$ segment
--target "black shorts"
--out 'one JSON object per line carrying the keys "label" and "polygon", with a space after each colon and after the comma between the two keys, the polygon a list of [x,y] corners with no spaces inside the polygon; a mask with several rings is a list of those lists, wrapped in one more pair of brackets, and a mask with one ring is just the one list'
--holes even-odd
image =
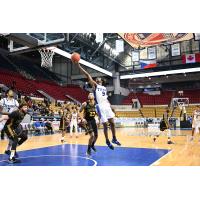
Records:
{"label": "black shorts", "polygon": [[160,131],[166,131],[164,130],[168,129],[168,127],[165,121],[163,120],[161,120],[160,125]]}
{"label": "black shorts", "polygon": [[16,135],[17,137],[17,134],[13,128],[6,126],[4,126],[4,133],[6,133],[6,135],[7,135],[9,139],[13,139]]}
{"label": "black shorts", "polygon": [[98,133],[98,131],[96,121],[94,118],[93,120],[91,120],[87,121],[87,128],[90,134],[91,133],[93,132],[96,136]]}
{"label": "black shorts", "polygon": [[20,135],[25,133],[25,131],[23,129],[22,125],[20,124],[17,128],[13,129],[13,128],[8,126],[4,126],[4,129],[3,129],[6,134],[7,134],[8,138],[13,138],[14,134],[15,135],[19,137],[22,136]]}

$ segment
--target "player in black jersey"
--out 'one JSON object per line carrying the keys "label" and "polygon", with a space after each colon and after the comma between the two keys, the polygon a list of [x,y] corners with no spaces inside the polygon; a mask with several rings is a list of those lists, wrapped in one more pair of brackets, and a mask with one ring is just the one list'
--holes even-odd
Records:
{"label": "player in black jersey", "polygon": [[81,109],[80,107],[80,112],[84,111],[84,118],[86,121],[87,128],[90,135],[89,142],[88,141],[88,146],[86,154],[89,156],[91,156],[91,149],[96,152],[95,144],[98,137],[98,131],[96,122],[95,118],[96,114],[95,102],[93,93],[90,93],[88,96],[88,101],[83,103]]}
{"label": "player in black jersey", "polygon": [[14,111],[11,113],[3,113],[3,115],[0,119],[0,122],[4,120],[8,120],[7,121],[4,127],[4,130],[7,135],[9,139],[13,141],[12,144],[10,155],[8,162],[11,163],[20,162],[15,157],[17,145],[21,145],[23,143],[27,140],[27,135],[21,131],[17,131],[19,128],[20,124],[24,118],[27,112],[28,107],[26,103],[22,103],[19,107],[19,110]]}
{"label": "player in black jersey", "polygon": [[68,116],[69,114],[63,110],[61,110],[60,113],[61,117],[59,129],[60,130],[62,134],[61,143],[64,143],[65,142],[64,138],[66,133],[67,127],[69,126],[70,122],[70,120]]}
{"label": "player in black jersey", "polygon": [[[161,132],[165,131],[167,133],[168,139],[167,144],[173,144],[175,143],[171,141],[171,133],[169,121],[169,113],[170,111],[168,107],[167,106],[163,115],[163,118],[160,123],[160,131],[163,131]],[[159,136],[159,134],[157,135],[155,135],[153,139],[154,143],[156,141]]]}

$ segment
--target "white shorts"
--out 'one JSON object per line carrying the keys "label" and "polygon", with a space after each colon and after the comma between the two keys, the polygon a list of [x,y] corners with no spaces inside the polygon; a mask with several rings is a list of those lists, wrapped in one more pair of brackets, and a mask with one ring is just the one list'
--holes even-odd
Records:
{"label": "white shorts", "polygon": [[70,123],[70,127],[74,127],[73,126],[77,127],[78,123],[77,124],[77,120],[72,120]]}
{"label": "white shorts", "polygon": [[0,122],[0,133],[2,131],[5,125],[6,121],[5,119],[4,121]]}
{"label": "white shorts", "polygon": [[200,129],[200,121],[196,121],[195,119],[195,121],[193,120],[192,124],[192,128],[193,128],[199,127]]}
{"label": "white shorts", "polygon": [[199,133],[200,125],[200,121],[193,121],[192,125],[192,129],[193,127],[195,129],[195,133]]}
{"label": "white shorts", "polygon": [[75,128],[75,133],[79,132],[78,131],[77,127],[78,129],[77,124],[78,126],[77,121],[78,120],[72,120],[70,123],[70,133],[72,137],[73,127]]}
{"label": "white shorts", "polygon": [[114,112],[113,112],[109,103],[106,103],[102,104],[97,104],[96,108],[98,115],[101,120],[102,123],[105,123],[109,121],[107,120],[115,117],[115,116]]}

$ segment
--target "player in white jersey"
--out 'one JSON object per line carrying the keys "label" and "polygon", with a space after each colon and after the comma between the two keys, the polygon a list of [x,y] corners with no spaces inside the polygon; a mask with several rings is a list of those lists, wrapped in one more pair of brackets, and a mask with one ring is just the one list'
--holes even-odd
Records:
{"label": "player in white jersey", "polygon": [[[16,110],[17,110],[17,109],[19,106],[19,104],[17,100],[15,99],[14,98],[14,92],[10,89],[9,91],[8,89],[7,96],[7,97],[0,100],[0,106],[2,106],[3,110],[3,112],[11,113],[12,112]],[[0,123],[0,129],[1,135],[1,139],[4,139],[4,132],[2,131],[6,122],[6,120],[4,120],[4,121]]]}
{"label": "player in white jersey", "polygon": [[199,133],[200,125],[200,105],[197,105],[195,110],[193,111],[192,120],[192,135],[190,141],[193,141],[194,137],[194,133],[197,134],[195,133]]}
{"label": "player in white jersey", "polygon": [[97,112],[103,124],[104,130],[104,134],[106,139],[106,143],[110,149],[114,150],[114,146],[110,143],[110,141],[108,137],[108,124],[109,122],[112,133],[113,138],[112,139],[112,143],[116,144],[120,146],[121,145],[117,139],[116,137],[116,133],[114,119],[115,115],[108,100],[107,91],[106,86],[105,88],[102,84],[103,82],[101,78],[97,78],[95,82],[90,75],[90,74],[81,67],[79,63],[75,63],[82,73],[87,77],[90,84],[92,85],[97,106],[96,105]]}
{"label": "player in white jersey", "polygon": [[71,116],[70,127],[70,137],[74,136],[73,135],[73,127],[75,130],[75,134],[77,139],[78,137],[78,113],[76,109],[74,108],[72,108]]}

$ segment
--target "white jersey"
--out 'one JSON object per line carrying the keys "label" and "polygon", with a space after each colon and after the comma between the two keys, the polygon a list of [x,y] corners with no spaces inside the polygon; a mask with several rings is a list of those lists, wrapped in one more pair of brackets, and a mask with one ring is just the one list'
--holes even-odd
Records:
{"label": "white jersey", "polygon": [[78,113],[76,112],[77,113],[72,113],[71,115],[70,130],[70,135],[72,138],[73,132],[73,128],[74,126],[76,136],[79,136],[77,135],[78,131],[78,122],[77,124]]}
{"label": "white jersey", "polygon": [[108,98],[107,94],[107,90],[106,87],[105,87],[101,85],[98,85],[98,83],[94,92],[95,99],[97,104],[99,104],[108,103],[107,97]]}
{"label": "white jersey", "polygon": [[[6,112],[10,113],[17,109],[19,106],[19,105],[18,101],[14,99],[10,100],[6,98],[4,98],[0,100],[0,104],[3,108],[3,111]],[[4,127],[5,124],[7,120],[3,120],[5,121],[0,122],[0,133]]]}
{"label": "white jersey", "polygon": [[73,121],[77,121],[77,115],[79,114],[75,113],[72,113],[72,117],[71,120]]}
{"label": "white jersey", "polygon": [[10,113],[14,111],[15,109],[16,111],[19,106],[19,104],[17,100],[13,99],[9,100],[8,98],[4,98],[0,100],[0,104],[3,108],[4,113],[5,112],[9,112]]}
{"label": "white jersey", "polygon": [[111,119],[115,117],[115,115],[112,110],[111,107],[111,106],[107,98],[108,98],[107,94],[107,90],[104,86],[98,85],[97,85],[95,90],[94,93],[95,99],[97,104],[96,107],[97,113],[99,117],[100,118],[102,123],[104,123],[108,121],[108,119]]}
{"label": "white jersey", "polygon": [[200,111],[195,110],[193,114],[194,116],[194,121],[196,121],[200,122]]}

